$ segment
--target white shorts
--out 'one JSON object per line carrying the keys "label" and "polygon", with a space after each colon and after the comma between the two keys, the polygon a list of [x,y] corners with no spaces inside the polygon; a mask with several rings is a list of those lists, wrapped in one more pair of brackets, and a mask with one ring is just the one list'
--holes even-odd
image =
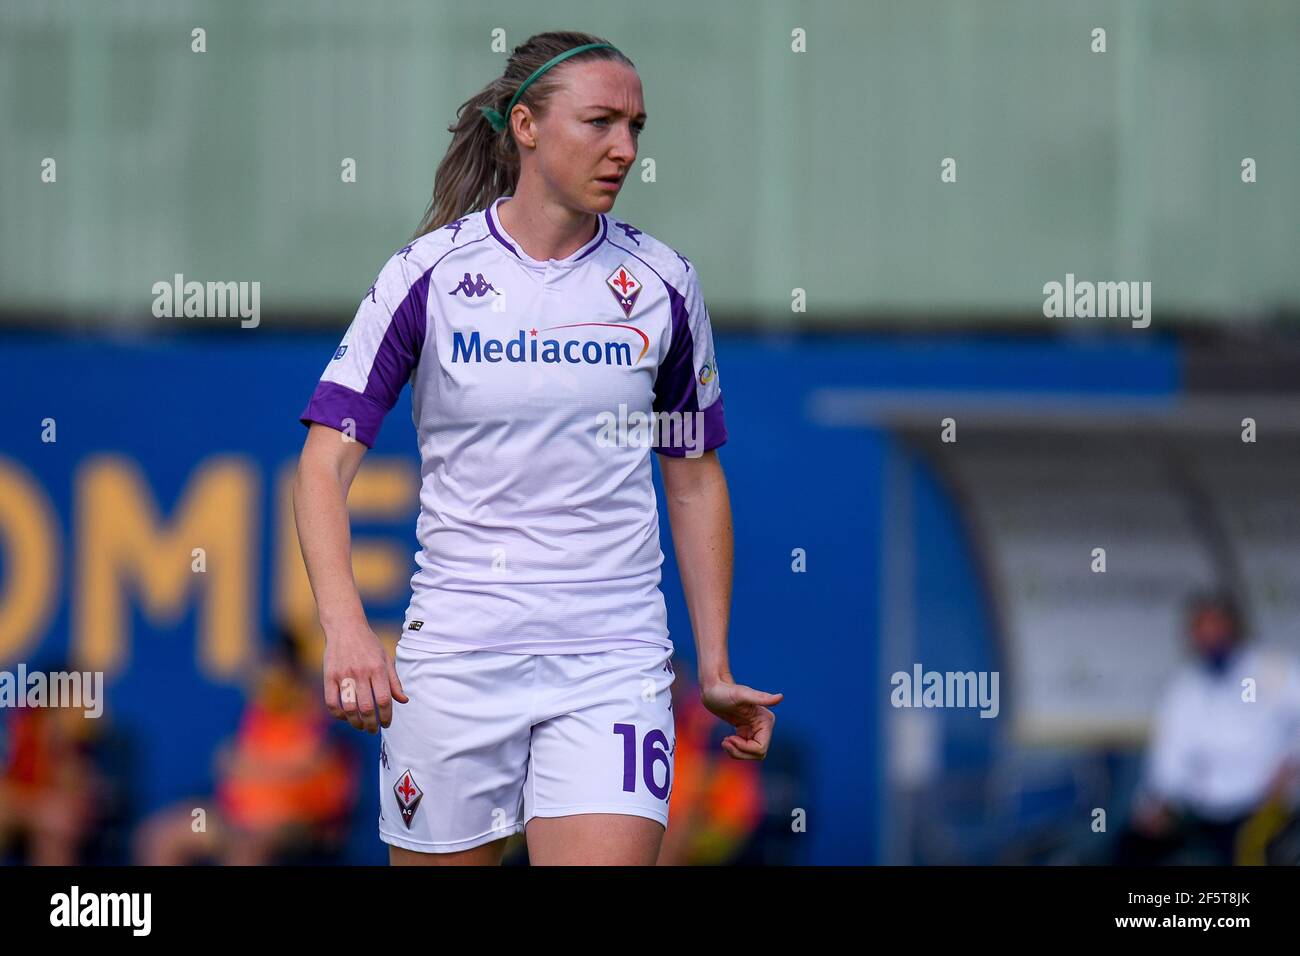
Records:
{"label": "white shorts", "polygon": [[669,691],[674,678],[670,648],[649,645],[583,654],[516,654],[486,651],[429,652],[398,641],[395,667],[409,702],[394,704],[391,726],[381,730],[379,831],[383,842],[416,851],[436,853],[465,850],[521,832],[530,819],[588,813],[618,813],[649,817],[667,826],[676,735]]}

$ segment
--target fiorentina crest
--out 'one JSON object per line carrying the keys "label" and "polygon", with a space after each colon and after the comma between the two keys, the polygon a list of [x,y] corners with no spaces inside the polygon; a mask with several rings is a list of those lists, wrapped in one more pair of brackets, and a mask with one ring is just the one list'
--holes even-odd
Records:
{"label": "fiorentina crest", "polygon": [[606,280],[607,285],[625,313],[625,317],[629,318],[634,305],[642,289],[642,284],[632,274],[625,265],[620,265]]}
{"label": "fiorentina crest", "polygon": [[424,794],[416,784],[409,769],[403,773],[394,787],[395,794],[403,821],[407,828],[411,827],[414,815]]}

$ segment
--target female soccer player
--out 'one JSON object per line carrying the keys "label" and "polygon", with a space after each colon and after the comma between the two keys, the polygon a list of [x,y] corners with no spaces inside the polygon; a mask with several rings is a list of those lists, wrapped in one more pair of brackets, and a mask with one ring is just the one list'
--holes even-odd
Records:
{"label": "female soccer player", "polygon": [[[635,159],[645,115],[639,78],[631,61],[610,44],[584,33],[537,34],[511,53],[504,75],[461,106],[418,236],[382,267],[300,419],[309,427],[295,483],[295,516],[325,638],[324,694],[333,716],[380,734],[381,832],[393,863],[500,863],[506,838],[523,830],[533,864],[654,864],[667,823],[675,738],[670,692],[673,674],[660,577],[662,559],[649,450],[657,450],[697,649],[702,702],[735,729],[722,746],[735,760],[763,759],[770,745],[777,695],[734,682],[726,649],[733,548],[727,487],[715,450],[727,438],[710,322],[695,271],[687,259],[641,230],[607,216]],[[346,495],[364,453],[408,380],[421,459],[418,571],[394,661],[367,624],[351,573]]]}

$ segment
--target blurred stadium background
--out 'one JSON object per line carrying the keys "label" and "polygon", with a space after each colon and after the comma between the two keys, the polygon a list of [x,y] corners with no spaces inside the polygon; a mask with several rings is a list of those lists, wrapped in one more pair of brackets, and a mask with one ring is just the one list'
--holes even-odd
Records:
{"label": "blurred stadium background", "polygon": [[[565,0],[546,3],[7,0],[0,20],[0,668],[104,670],[106,716],[63,726],[29,711],[0,711],[0,794],[41,794],[44,832],[78,860],[127,863],[189,828],[194,807],[296,838],[239,845],[217,826],[203,852],[216,859],[385,862],[375,831],[377,738],[315,725],[320,640],[293,527],[288,485],[305,432],[296,419],[372,276],[418,223],[456,106],[503,69],[492,31],[510,48],[543,29],[580,29],[610,38],[638,64],[650,116],[640,150],[654,176],[630,176],[614,215],[668,242],[696,264],[714,323],[731,439],[722,452],[736,518],[736,583],[731,644],[737,679],[785,694],[769,761],[741,768],[719,759],[711,722],[681,717],[673,860],[688,862],[842,863],[1091,862],[1118,829],[1139,773],[1153,708],[1184,653],[1180,618],[1188,593],[1207,584],[1239,591],[1256,640],[1300,650],[1300,183],[1300,7],[1290,0],[1240,2],[683,2],[600,8]],[[418,465],[405,392],[351,490],[355,575],[378,634],[396,640],[412,574]],[[892,708],[889,675],[919,663],[938,671],[999,671],[1001,713]],[[1043,317],[1043,285],[1066,278],[1152,283],[1152,320]],[[261,320],[153,317],[153,283],[186,280],[260,282]],[[665,521],[664,585],[682,676],[691,675],[694,651]],[[0,834],[0,860],[40,858],[14,824]],[[1112,814],[1108,835],[1089,829],[1095,807]],[[941,161],[956,159],[957,182],[940,182]],[[1096,547],[1107,549],[1107,573],[1089,570]],[[192,548],[203,546],[208,570],[191,573]],[[281,773],[276,786],[256,777],[259,761]],[[1244,418],[1257,422],[1257,442],[1242,442]]]}

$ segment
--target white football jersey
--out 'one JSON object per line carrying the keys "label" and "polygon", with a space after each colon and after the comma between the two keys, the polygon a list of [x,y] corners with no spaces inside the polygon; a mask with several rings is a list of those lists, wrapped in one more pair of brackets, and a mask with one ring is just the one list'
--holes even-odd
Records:
{"label": "white football jersey", "polygon": [[501,197],[487,210],[469,214],[410,243],[386,263],[327,366],[300,420],[328,425],[372,447],[384,416],[409,380],[421,463],[418,567],[401,640],[439,651],[479,649],[524,653],[581,653],[648,643],[670,647],[660,583],[661,552],[650,452],[692,457],[724,444],[726,431],[710,322],[695,270],[685,257],[631,225],[601,214],[594,238],[564,260],[535,260],[505,231],[494,209],[510,197]]}

